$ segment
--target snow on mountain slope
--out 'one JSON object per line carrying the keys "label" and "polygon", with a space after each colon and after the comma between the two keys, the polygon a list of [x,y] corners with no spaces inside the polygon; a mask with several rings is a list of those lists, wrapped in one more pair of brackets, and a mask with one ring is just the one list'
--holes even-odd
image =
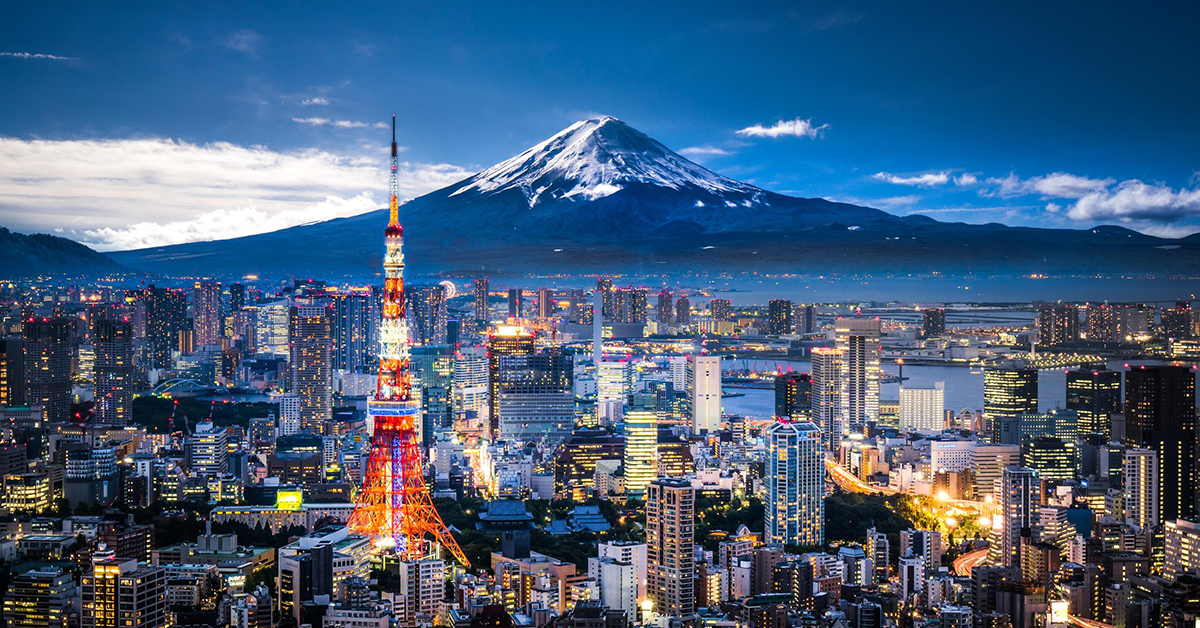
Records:
{"label": "snow on mountain slope", "polygon": [[675,190],[700,189],[712,194],[741,193],[757,197],[763,190],[716,174],[674,153],[658,142],[615,118],[606,116],[580,121],[514,157],[499,163],[466,180],[450,196],[474,192],[487,194],[516,189],[521,191],[532,206],[550,199],[596,200],[619,192],[629,183],[642,183]]}

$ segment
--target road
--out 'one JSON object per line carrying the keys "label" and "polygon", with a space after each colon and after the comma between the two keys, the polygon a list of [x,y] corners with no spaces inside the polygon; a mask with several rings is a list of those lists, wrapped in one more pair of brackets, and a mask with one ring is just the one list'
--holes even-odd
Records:
{"label": "road", "polygon": [[956,574],[960,576],[971,576],[971,572],[973,568],[982,564],[986,561],[989,550],[984,548],[966,553],[958,557],[953,564],[953,569]]}

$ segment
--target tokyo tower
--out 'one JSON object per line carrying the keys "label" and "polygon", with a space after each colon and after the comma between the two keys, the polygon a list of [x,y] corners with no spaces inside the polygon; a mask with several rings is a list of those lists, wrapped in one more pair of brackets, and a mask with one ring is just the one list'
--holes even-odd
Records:
{"label": "tokyo tower", "polygon": [[385,276],[380,333],[380,359],[376,394],[368,403],[368,419],[373,427],[370,453],[363,481],[349,525],[352,532],[372,538],[378,547],[391,547],[403,560],[419,560],[430,554],[429,535],[462,565],[469,566],[469,562],[448,530],[431,501],[424,479],[421,453],[417,443],[416,424],[420,419],[421,404],[412,397],[410,377],[410,358],[403,276],[403,230],[398,219],[398,190],[397,145],[395,139],[395,118],[393,114],[392,127],[389,222],[385,230],[385,254],[383,262]]}

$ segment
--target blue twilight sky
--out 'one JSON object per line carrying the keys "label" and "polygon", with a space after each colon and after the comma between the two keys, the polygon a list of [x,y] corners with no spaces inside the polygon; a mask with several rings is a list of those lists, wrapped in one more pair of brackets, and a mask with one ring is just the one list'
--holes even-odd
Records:
{"label": "blue twilight sky", "polygon": [[717,172],[783,193],[856,202],[900,214],[921,212],[942,220],[1082,228],[1106,222],[1170,237],[1200,231],[1200,44],[1200,4],[1041,2],[1036,3],[462,2],[368,3],[292,2],[206,3],[130,3],[116,10],[99,3],[5,3],[0,16],[0,225],[20,231],[55,231],[106,250],[232,236],[365,211],[386,201],[386,122],[392,112],[399,113],[404,179],[401,196],[412,198],[509,157],[581,118],[601,113],[615,116]]}

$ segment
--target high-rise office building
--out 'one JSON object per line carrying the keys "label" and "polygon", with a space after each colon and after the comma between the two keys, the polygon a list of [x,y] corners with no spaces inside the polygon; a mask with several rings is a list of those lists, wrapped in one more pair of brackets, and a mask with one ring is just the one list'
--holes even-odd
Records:
{"label": "high-rise office building", "polygon": [[900,429],[904,433],[916,432],[929,433],[936,433],[943,430],[945,421],[944,382],[936,382],[932,388],[918,388],[901,385],[899,392]]}
{"label": "high-rise office building", "polygon": [[615,289],[611,278],[598,277],[596,290],[600,295],[602,317],[606,320],[613,319],[616,313],[616,300]]}
{"label": "high-rise office building", "polygon": [[166,288],[157,288],[152,284],[140,292],[140,299],[144,305],[145,315],[146,338],[150,343],[150,368],[157,369],[170,368],[174,365],[172,351],[176,349],[181,332],[190,331],[187,318],[187,297],[184,291]]}
{"label": "high-rise office building", "polygon": [[202,421],[196,425],[195,432],[188,440],[187,449],[189,471],[194,474],[206,477],[218,477],[229,472],[228,453],[228,438],[226,429],[217,427],[210,421]]}
{"label": "high-rise office building", "polygon": [[446,287],[440,285],[410,286],[405,290],[408,309],[410,343],[415,346],[446,344],[447,318]]}
{"label": "high-rise office building", "polygon": [[1194,516],[1196,512],[1197,483],[1196,460],[1197,441],[1195,399],[1195,371],[1185,366],[1139,366],[1127,371],[1125,377],[1125,422],[1126,442],[1133,447],[1157,451],[1160,474],[1160,517],[1165,521]]}
{"label": "high-rise office building", "polygon": [[625,448],[623,461],[626,491],[631,499],[644,499],[648,484],[657,477],[658,453],[657,444],[658,422],[656,396],[647,394],[634,394],[629,397],[629,403],[624,415],[625,439]]}
{"label": "high-rise office building", "polygon": [[67,628],[72,602],[78,591],[73,574],[56,567],[44,566],[11,577],[3,605],[3,613],[9,628]]}
{"label": "high-rise office building", "polygon": [[25,361],[23,340],[19,337],[0,337],[0,407],[7,406],[22,406],[26,404]]}
{"label": "high-rise office building", "polygon": [[890,542],[886,533],[878,532],[874,526],[867,529],[867,536],[864,551],[867,558],[872,564],[873,578],[872,583],[886,583],[889,579],[890,551]]}
{"label": "high-rise office building", "polygon": [[256,336],[255,344],[258,352],[278,356],[288,356],[290,351],[289,346],[290,320],[291,304],[287,299],[257,305],[256,326],[255,332]]}
{"label": "high-rise office building", "polygon": [[455,356],[453,382],[453,397],[455,418],[484,417],[488,406],[488,360],[486,348],[478,346],[460,347]]}
{"label": "high-rise office building", "polygon": [[374,344],[377,333],[377,326],[374,321],[375,310],[372,295],[366,291],[354,291],[333,295],[331,302],[331,332],[332,338],[331,369],[356,372],[374,368]]}
{"label": "high-rise office building", "polygon": [[94,376],[94,406],[96,422],[101,424],[124,425],[132,418],[134,375],[132,327],[130,323],[123,320],[104,319],[93,322],[93,344],[95,349]]}
{"label": "high-rise office building", "polygon": [[523,315],[523,288],[510,288],[508,291],[508,319],[520,319]]}
{"label": "high-rise office building", "polygon": [[479,278],[474,281],[474,316],[477,321],[488,321],[490,316],[488,300],[489,296],[489,280],[486,278]]}
{"label": "high-rise office building", "polygon": [[517,328],[503,327],[496,333],[489,336],[487,349],[488,371],[488,381],[489,435],[494,441],[499,435],[499,423],[500,415],[499,411],[500,359],[505,356],[531,356],[534,352],[534,335]]}
{"label": "high-rise office building", "polygon": [[657,320],[660,325],[669,326],[674,323],[674,301],[671,292],[669,288],[665,288],[658,293],[656,310]]}
{"label": "high-rise office building", "polygon": [[325,422],[332,418],[331,340],[330,310],[326,307],[313,305],[297,305],[290,309],[290,391],[296,395],[300,403],[300,426],[302,430],[321,433]]}
{"label": "high-rise office building", "polygon": [[445,560],[438,558],[429,557],[419,560],[403,560],[399,562],[399,593],[394,596],[393,614],[399,625],[408,628],[429,624],[437,615],[445,594],[444,588]]}
{"label": "high-rise office building", "polygon": [[815,306],[808,304],[796,304],[793,314],[793,319],[795,327],[795,333],[800,334],[810,334],[815,332],[817,327],[816,314]]}
{"label": "high-rise office building", "polygon": [[1036,471],[1028,467],[1010,466],[1002,470],[1001,483],[1000,535],[1001,539],[1000,556],[1004,565],[1020,565],[1020,540],[1022,528],[1028,528],[1035,524],[1037,517],[1037,507],[1040,502],[1040,482]]}
{"label": "high-rise office building", "polygon": [[922,310],[922,337],[927,338],[934,338],[944,336],[946,331],[945,312],[945,308],[926,308]]}
{"label": "high-rise office building", "polygon": [[675,317],[675,323],[676,325],[685,327],[692,324],[691,309],[691,305],[689,300],[686,296],[681,296],[676,300]]}
{"label": "high-rise office building", "polygon": [[710,305],[710,309],[713,320],[717,322],[728,322],[732,321],[732,307],[730,299],[717,298],[719,299],[712,299]]}
{"label": "high-rise office building", "polygon": [[794,331],[793,312],[793,305],[790,300],[776,299],[768,302],[768,318],[767,333],[770,335],[785,335],[790,334]]}
{"label": "high-rise office building", "polygon": [[629,358],[619,358],[611,357],[602,359],[596,366],[596,414],[600,423],[607,426],[620,420],[628,397],[633,391],[633,369]]}
{"label": "high-rise office building", "polygon": [[697,435],[715,432],[721,428],[721,369],[720,356],[703,354],[693,354],[688,356],[686,376],[690,413],[689,417],[693,433]]}
{"label": "high-rise office building", "polygon": [[1197,312],[1193,310],[1190,303],[1186,301],[1177,302],[1176,307],[1162,310],[1160,317],[1160,336],[1167,339],[1190,339],[1196,336],[1196,328]]}
{"label": "high-rise office building", "polygon": [[824,435],[827,450],[838,451],[845,427],[841,395],[845,350],[837,348],[816,347],[811,351],[812,383],[812,418]]}
{"label": "high-rise office building", "polygon": [[984,369],[984,416],[993,424],[992,443],[1001,444],[997,439],[998,431],[994,427],[1005,418],[1015,419],[1022,414],[1035,414],[1038,409],[1038,373],[1036,369],[1014,364]]}
{"label": "high-rise office building", "polygon": [[222,288],[220,282],[210,281],[198,281],[194,283],[192,295],[193,325],[195,336],[195,342],[197,346],[205,346],[218,345],[222,336],[221,313],[221,302]]}
{"label": "high-rise office building", "polygon": [[1120,412],[1121,396],[1121,372],[1102,369],[1077,368],[1067,371],[1066,382],[1067,393],[1066,408],[1075,411],[1078,415],[1077,433],[1081,435],[1094,434],[1102,434],[1106,440],[1111,436],[1111,416]]}
{"label": "high-rise office building", "polygon": [[230,284],[228,288],[229,298],[229,308],[230,312],[236,312],[242,309],[246,304],[246,292],[245,285],[238,282]]}
{"label": "high-rise office building", "polygon": [[1044,346],[1055,346],[1074,342],[1079,339],[1079,308],[1075,304],[1049,303],[1038,306],[1037,326],[1039,333],[1038,344]]}
{"label": "high-rise office building", "polygon": [[1076,464],[1078,460],[1078,453],[1075,441],[1051,436],[1035,436],[1021,439],[1021,464],[1036,471],[1040,479],[1062,482],[1074,479],[1076,475]]}
{"label": "high-rise office building", "polygon": [[1095,342],[1106,342],[1114,340],[1116,335],[1114,310],[1113,306],[1106,303],[1086,303],[1084,310],[1086,322],[1085,331],[1087,340]]}
{"label": "high-rise office building", "polygon": [[411,374],[414,388],[419,387],[422,412],[421,438],[425,447],[431,446],[434,442],[436,430],[451,426],[454,417],[453,408],[453,398],[455,359],[455,349],[448,345],[427,345],[411,348]]}
{"label": "high-rise office building", "polygon": [[573,357],[557,348],[550,348],[531,355],[504,355],[499,357],[496,371],[498,400],[498,434],[500,439],[529,441],[544,438],[552,441],[561,440],[569,436],[574,426]]}
{"label": "high-rise office building", "polygon": [[774,381],[775,397],[775,416],[808,420],[812,415],[812,379],[809,373],[788,372],[777,374]]}
{"label": "high-rise office building", "polygon": [[82,577],[82,603],[81,628],[160,628],[168,624],[165,569],[155,566],[139,566],[136,560],[116,559],[111,550],[106,553],[98,552],[93,558],[91,571]]}
{"label": "high-rise office building", "polygon": [[552,290],[548,288],[538,288],[537,297],[538,318],[547,319],[553,316],[555,311],[555,304]]}
{"label": "high-rise office building", "polygon": [[694,541],[695,509],[695,492],[690,480],[679,478],[665,478],[651,482],[647,489],[646,512],[646,536],[648,556],[648,595],[653,603],[653,611],[657,614],[689,620],[695,612],[694,579],[695,574]]}
{"label": "high-rise office building", "polygon": [[839,318],[835,324],[835,346],[843,351],[842,366],[841,408],[846,420],[845,428],[852,433],[861,433],[866,424],[878,420],[879,406],[881,321],[877,318]]}
{"label": "high-rise office building", "polygon": [[809,422],[795,422],[788,419],[779,419],[768,427],[764,436],[767,448],[765,477],[766,491],[765,539],[768,543],[806,545],[819,545],[824,543],[824,448],[819,427]]}
{"label": "high-rise office building", "polygon": [[28,404],[43,406],[45,420],[49,423],[67,421],[70,417],[71,389],[71,345],[74,328],[74,320],[66,318],[29,318],[23,322],[24,357],[26,394]]}
{"label": "high-rise office building", "polygon": [[1003,471],[1007,466],[1020,466],[1020,445],[990,444],[978,443],[973,449],[971,466],[974,470],[975,492],[978,499],[983,500],[990,496],[993,502],[998,504],[1001,500],[1002,489],[1000,483]]}
{"label": "high-rise office building", "polygon": [[1126,450],[1124,455],[1123,474],[1124,487],[1123,491],[1125,523],[1136,527],[1143,532],[1153,530],[1160,522],[1160,471],[1157,452],[1152,449],[1131,448]]}
{"label": "high-rise office building", "polygon": [[648,292],[646,288],[640,287],[631,287],[620,292],[622,296],[619,320],[626,323],[646,323],[648,319]]}

